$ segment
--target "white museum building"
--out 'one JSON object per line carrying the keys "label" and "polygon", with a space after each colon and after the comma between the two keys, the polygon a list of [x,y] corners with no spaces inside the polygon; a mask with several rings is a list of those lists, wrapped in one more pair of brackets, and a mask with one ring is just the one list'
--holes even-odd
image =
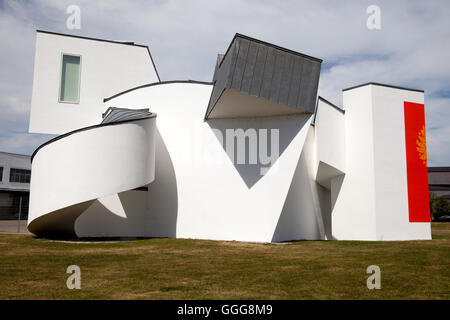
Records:
{"label": "white museum building", "polygon": [[339,107],[317,95],[322,60],[239,34],[235,35],[225,53],[218,55],[212,82],[186,80],[160,81],[149,47],[132,43],[37,31],[29,132],[59,135],[38,147],[32,156],[32,168],[28,230],[41,237],[163,237],[268,242],[299,240],[400,240],[431,239],[427,175],[424,103],[424,91],[376,83],[367,83],[343,90],[343,107]]}

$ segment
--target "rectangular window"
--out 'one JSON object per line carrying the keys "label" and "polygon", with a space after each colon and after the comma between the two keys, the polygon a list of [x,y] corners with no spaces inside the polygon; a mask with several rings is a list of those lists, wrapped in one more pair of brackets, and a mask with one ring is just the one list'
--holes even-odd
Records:
{"label": "rectangular window", "polygon": [[65,55],[62,56],[61,77],[60,90],[60,94],[59,101],[62,102],[78,103],[79,101],[80,68],[81,56]]}
{"label": "rectangular window", "polygon": [[0,167],[0,182],[2,182],[3,172],[3,167]]}
{"label": "rectangular window", "polygon": [[25,183],[30,183],[31,171],[32,170],[11,168],[10,171],[10,182]]}

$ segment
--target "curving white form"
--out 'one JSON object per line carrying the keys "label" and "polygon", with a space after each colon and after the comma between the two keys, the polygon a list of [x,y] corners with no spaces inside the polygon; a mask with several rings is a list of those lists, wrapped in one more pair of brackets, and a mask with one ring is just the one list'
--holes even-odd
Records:
{"label": "curving white form", "polygon": [[36,235],[49,237],[60,236],[68,237],[77,235],[75,231],[75,221],[95,200],[145,186],[152,182],[155,176],[155,139],[156,115],[149,113],[146,117],[138,119],[107,123],[76,130],[53,139],[36,150],[32,160],[32,174],[29,212],[28,229]]}
{"label": "curving white form", "polygon": [[[310,200],[316,191],[310,187],[314,183],[310,164],[313,151],[303,152],[311,126],[311,114],[298,114],[286,116],[251,118],[210,119],[205,121],[204,117],[213,85],[191,82],[168,82],[148,85],[124,92],[106,100],[104,108],[119,106],[131,109],[136,106],[150,105],[152,111],[158,114],[156,150],[156,179],[148,188],[148,207],[146,211],[145,236],[268,242],[276,242],[297,239],[323,239],[320,213]],[[256,137],[258,144],[272,145],[271,134],[273,129],[278,129],[279,145],[279,154],[273,157],[273,162],[263,163],[258,155],[256,164],[239,164],[227,150],[227,130],[267,130],[267,139]],[[266,174],[261,175],[261,168],[267,168]],[[83,220],[88,214],[84,215],[78,220]]]}

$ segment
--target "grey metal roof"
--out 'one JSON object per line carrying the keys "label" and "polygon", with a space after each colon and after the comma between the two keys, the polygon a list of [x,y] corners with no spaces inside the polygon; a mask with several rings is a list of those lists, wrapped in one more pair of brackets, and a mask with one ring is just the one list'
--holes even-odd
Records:
{"label": "grey metal roof", "polygon": [[236,34],[224,56],[219,55],[214,76],[214,86],[206,114],[206,119],[214,107],[224,90],[231,89],[305,111],[306,112],[314,112],[316,98],[321,65],[322,60],[265,42],[239,34]]}
{"label": "grey metal roof", "polygon": [[132,109],[112,107],[109,107],[103,115],[102,124],[111,123],[130,120],[136,120],[148,117],[151,113],[148,108],[144,109]]}

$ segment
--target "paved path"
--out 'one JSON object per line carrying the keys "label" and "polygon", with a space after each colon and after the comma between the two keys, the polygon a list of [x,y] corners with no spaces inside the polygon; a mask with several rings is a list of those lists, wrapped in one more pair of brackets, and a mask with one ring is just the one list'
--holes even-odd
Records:
{"label": "paved path", "polygon": [[[18,229],[18,221],[16,220],[0,220],[0,233],[17,233]],[[27,220],[21,220],[20,223],[20,234],[31,234],[27,229]]]}

